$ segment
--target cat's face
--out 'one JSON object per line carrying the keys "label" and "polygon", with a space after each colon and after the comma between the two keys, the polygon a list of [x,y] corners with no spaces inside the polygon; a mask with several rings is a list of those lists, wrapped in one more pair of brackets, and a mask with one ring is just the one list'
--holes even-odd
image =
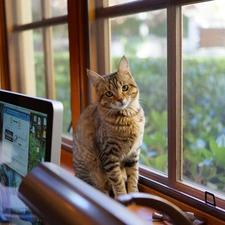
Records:
{"label": "cat's face", "polygon": [[103,76],[105,82],[101,83],[97,92],[98,96],[99,96],[100,104],[106,107],[121,110],[127,108],[136,98],[138,94],[138,89],[134,81],[130,76],[122,74],[117,73],[113,74],[106,77]]}
{"label": "cat's face", "polygon": [[109,75],[102,76],[92,71],[88,71],[88,75],[90,79],[95,87],[99,103],[104,107],[110,109],[118,110],[122,110],[135,105],[135,104],[139,104],[138,101],[138,95],[139,93],[138,88],[132,76],[131,75],[129,65],[127,60],[124,56],[120,61],[119,66],[117,72]]}

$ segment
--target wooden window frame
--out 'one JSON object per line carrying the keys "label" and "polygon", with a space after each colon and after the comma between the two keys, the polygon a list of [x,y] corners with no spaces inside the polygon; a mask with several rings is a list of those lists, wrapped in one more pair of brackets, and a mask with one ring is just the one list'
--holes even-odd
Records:
{"label": "wooden window frame", "polygon": [[71,101],[72,123],[72,129],[75,130],[76,123],[82,111],[90,102],[88,94],[89,90],[89,83],[86,74],[86,69],[90,68],[89,53],[89,36],[88,23],[89,25],[88,18],[88,2],[86,1],[72,0],[68,0],[68,21],[69,41],[70,39],[69,48],[70,58],[71,94]]}
{"label": "wooden window frame", "polygon": [[10,80],[8,75],[9,73],[8,55],[8,51],[7,44],[8,43],[7,38],[6,16],[5,11],[5,5],[4,1],[1,0],[0,3],[0,22],[1,20],[0,27],[0,88],[3,89],[9,90],[10,88]]}
{"label": "wooden window frame", "polygon": [[[165,0],[137,1],[106,7],[103,6],[103,1],[99,0],[93,5],[90,0],[91,9],[95,8],[95,14],[91,21],[91,31],[94,35],[99,34],[95,37],[101,37],[100,46],[98,40],[94,43],[91,44],[92,51],[97,55],[100,62],[105,62],[100,65],[93,60],[92,63],[100,73],[105,74],[110,71],[108,42],[108,30],[107,23],[108,19],[137,13],[163,9],[167,9],[167,80],[168,90],[167,94],[168,98],[168,177],[156,173],[146,169],[146,167],[140,166],[140,179],[139,183],[168,195],[175,199],[180,200],[198,209],[211,214],[220,219],[225,221],[224,209],[222,208],[225,200],[220,195],[214,194],[218,205],[214,207],[205,202],[205,190],[202,188],[196,188],[195,186],[181,180],[182,172],[178,173],[181,169],[176,168],[181,168],[182,156],[182,106],[183,102],[182,95],[182,13],[181,15],[182,6],[205,2],[213,0],[171,0],[173,1]],[[106,43],[103,48],[101,43]]]}

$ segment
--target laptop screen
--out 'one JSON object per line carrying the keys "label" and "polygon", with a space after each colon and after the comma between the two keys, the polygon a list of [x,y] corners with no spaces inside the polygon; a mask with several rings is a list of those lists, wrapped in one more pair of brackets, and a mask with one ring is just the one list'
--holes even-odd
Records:
{"label": "laptop screen", "polygon": [[36,99],[32,97],[19,96],[23,98],[29,98],[29,101],[36,105],[29,108],[22,104],[14,104],[7,102],[1,100],[1,93],[0,95],[0,224],[4,223],[9,224],[18,224],[22,225],[33,224],[37,225],[42,223],[17,196],[19,185],[28,172],[37,166],[40,162],[47,161],[52,161],[50,156],[60,152],[53,152],[52,147],[53,132],[52,131],[54,123],[54,107],[44,107],[43,111],[40,103],[52,105],[51,101]]}

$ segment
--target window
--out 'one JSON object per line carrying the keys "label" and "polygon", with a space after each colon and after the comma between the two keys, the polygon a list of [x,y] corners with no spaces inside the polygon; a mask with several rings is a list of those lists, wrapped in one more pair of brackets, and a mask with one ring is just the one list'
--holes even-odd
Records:
{"label": "window", "polygon": [[88,89],[86,74],[86,68],[90,68],[88,56],[89,54],[88,19],[87,14],[88,5],[87,1],[73,0],[19,0],[17,1],[9,0],[0,1],[1,19],[0,27],[1,37],[0,41],[3,47],[0,55],[1,59],[1,63],[0,67],[1,71],[1,88],[36,96],[59,100],[63,103],[64,107],[63,129],[62,142],[63,149],[71,150],[72,146],[72,131],[80,114],[81,110],[87,106],[89,98],[86,94]]}
{"label": "window", "polygon": [[[92,38],[96,36],[97,42],[91,41],[91,50],[97,49],[97,59],[91,59],[91,67],[100,73],[105,74],[116,70],[119,59],[125,54],[130,62],[131,70],[139,86],[141,94],[141,100],[147,118],[144,141],[142,148],[140,169],[141,177],[140,182],[164,192],[171,190],[171,196],[184,200],[206,211],[208,210],[208,192],[215,197],[217,207],[213,207],[213,213],[224,219],[223,215],[225,194],[224,189],[225,185],[224,174],[225,169],[224,124],[223,99],[224,93],[224,62],[225,46],[224,19],[223,15],[225,8],[223,0],[207,1],[179,0],[175,1],[144,1],[107,1],[97,1],[97,5],[92,6],[97,8],[95,23],[91,23]],[[97,61],[104,62],[98,65]]]}
{"label": "window", "polygon": [[224,104],[223,97],[225,93],[225,69],[223,67],[225,60],[225,24],[224,16],[225,6],[223,1],[219,0],[212,2],[207,2],[188,5],[183,7],[183,20],[187,23],[183,28],[183,49],[182,53],[183,59],[183,159],[184,163],[183,168],[183,180],[221,194],[225,196],[225,123]]}
{"label": "window", "polygon": [[15,63],[10,63],[11,90],[40,97],[55,99],[63,102],[64,108],[63,129],[63,133],[67,135],[72,135],[68,132],[68,128],[71,122],[70,95],[70,82],[69,59],[67,12],[67,0],[53,0],[49,1],[35,0],[19,0],[17,1],[5,1],[8,32],[8,44],[10,61]]}

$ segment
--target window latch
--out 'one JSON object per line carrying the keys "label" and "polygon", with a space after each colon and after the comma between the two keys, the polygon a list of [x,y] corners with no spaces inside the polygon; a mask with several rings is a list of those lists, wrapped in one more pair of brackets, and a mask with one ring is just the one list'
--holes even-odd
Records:
{"label": "window latch", "polygon": [[205,203],[211,205],[215,207],[216,206],[216,202],[214,194],[207,191],[205,191]]}

